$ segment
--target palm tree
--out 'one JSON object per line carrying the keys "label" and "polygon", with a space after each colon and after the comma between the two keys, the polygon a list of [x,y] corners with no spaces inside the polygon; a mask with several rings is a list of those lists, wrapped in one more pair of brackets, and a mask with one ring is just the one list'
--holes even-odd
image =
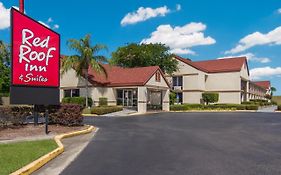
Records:
{"label": "palm tree", "polygon": [[271,89],[271,96],[273,96],[273,92],[276,92],[277,91],[275,87],[271,87],[270,91]]}
{"label": "palm tree", "polygon": [[106,71],[102,65],[101,64],[108,61],[105,57],[100,55],[96,55],[99,51],[103,50],[107,50],[106,46],[101,44],[97,44],[93,46],[91,46],[90,41],[90,36],[88,33],[85,37],[79,40],[73,39],[68,40],[67,44],[71,50],[77,51],[77,55],[68,56],[64,59],[62,59],[62,64],[61,75],[62,75],[68,71],[69,69],[74,68],[76,72],[76,77],[85,76],[86,81],[85,85],[86,89],[86,107],[88,107],[88,69],[90,68],[94,70],[99,73],[103,73],[107,76]]}

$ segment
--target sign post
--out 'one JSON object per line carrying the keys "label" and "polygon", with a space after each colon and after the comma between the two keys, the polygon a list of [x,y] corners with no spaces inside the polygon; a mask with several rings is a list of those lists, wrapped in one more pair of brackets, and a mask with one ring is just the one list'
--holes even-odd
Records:
{"label": "sign post", "polygon": [[[60,35],[54,31],[43,25],[12,7],[11,12],[11,27],[12,33],[11,37],[12,41],[11,46],[12,44],[12,56],[11,91],[11,104],[19,104],[42,105],[46,106],[49,105],[59,105],[60,61]],[[23,0],[21,2],[21,10],[23,10]]]}

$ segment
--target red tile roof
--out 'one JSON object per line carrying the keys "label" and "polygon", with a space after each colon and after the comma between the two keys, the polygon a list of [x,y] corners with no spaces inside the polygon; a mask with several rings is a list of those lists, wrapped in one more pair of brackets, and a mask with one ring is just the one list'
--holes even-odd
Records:
{"label": "red tile roof", "polygon": [[241,68],[245,62],[248,67],[246,57],[239,57],[227,58],[212,60],[201,61],[197,61],[195,62],[188,59],[185,59],[178,56],[175,56],[175,58],[197,69],[207,73],[212,73],[231,72],[236,72],[241,71]]}
{"label": "red tile roof", "polygon": [[271,86],[270,81],[257,81],[253,82],[253,83],[265,89],[269,89]]}
{"label": "red tile roof", "polygon": [[[145,85],[150,78],[157,72],[155,71],[160,71],[163,77],[163,73],[159,67],[159,66],[140,67],[136,68],[124,68],[116,66],[112,66],[104,63],[103,67],[105,68],[107,76],[103,73],[98,73],[90,68],[88,72],[90,78],[89,82],[100,84],[104,86],[114,87],[117,86],[141,86]],[[167,83],[166,79],[165,80]]]}

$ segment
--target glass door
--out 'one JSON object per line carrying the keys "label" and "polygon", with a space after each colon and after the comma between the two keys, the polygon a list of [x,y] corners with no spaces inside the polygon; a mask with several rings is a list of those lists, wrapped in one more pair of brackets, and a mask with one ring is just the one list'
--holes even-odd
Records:
{"label": "glass door", "polygon": [[123,100],[124,98],[123,105],[123,106],[130,107],[134,106],[133,105],[133,95],[132,90],[124,90],[124,96]]}

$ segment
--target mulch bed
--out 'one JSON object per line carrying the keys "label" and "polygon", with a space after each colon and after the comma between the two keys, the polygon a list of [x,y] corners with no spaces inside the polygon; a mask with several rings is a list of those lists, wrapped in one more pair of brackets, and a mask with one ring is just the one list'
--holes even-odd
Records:
{"label": "mulch bed", "polygon": [[[0,128],[0,141],[3,140],[13,140],[13,139],[29,137],[44,136],[45,134],[45,125],[41,125],[35,126],[32,124],[28,124],[30,125],[26,125],[9,128]],[[72,127],[57,125],[49,125],[48,130],[50,131],[49,135],[54,135],[66,133],[68,132],[81,130],[87,128],[86,126],[78,126]]]}

